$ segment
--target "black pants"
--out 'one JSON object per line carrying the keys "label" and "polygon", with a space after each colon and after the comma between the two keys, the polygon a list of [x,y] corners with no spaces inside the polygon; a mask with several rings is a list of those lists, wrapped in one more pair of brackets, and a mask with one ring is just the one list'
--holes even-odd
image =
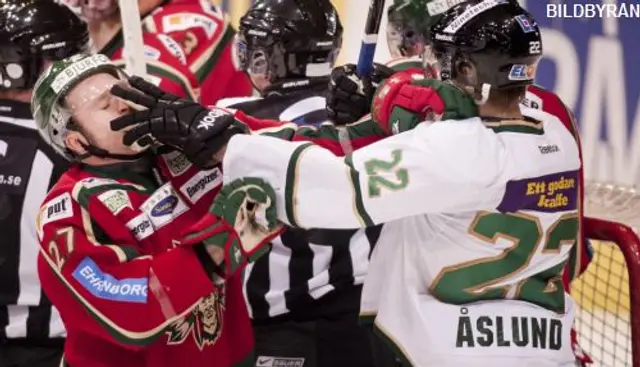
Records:
{"label": "black pants", "polygon": [[369,329],[359,326],[358,314],[346,314],[328,318],[323,318],[310,321],[287,321],[276,323],[254,325],[254,330],[256,342],[256,367],[286,366],[291,367],[398,367],[395,356]]}
{"label": "black pants", "polygon": [[0,343],[0,367],[59,367],[63,353],[63,348],[62,341],[59,346],[58,343],[51,343],[51,345],[31,345],[24,343]]}

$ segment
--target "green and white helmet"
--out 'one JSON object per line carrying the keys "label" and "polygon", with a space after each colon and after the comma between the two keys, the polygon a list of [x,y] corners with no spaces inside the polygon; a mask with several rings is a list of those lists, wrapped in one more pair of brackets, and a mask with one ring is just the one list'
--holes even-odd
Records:
{"label": "green and white helmet", "polygon": [[123,72],[106,56],[101,54],[90,55],[84,54],[78,54],[63,60],[56,61],[40,76],[35,85],[31,103],[31,110],[39,132],[43,139],[60,154],[69,160],[77,159],[67,148],[64,141],[68,131],[68,124],[71,118],[71,112],[63,105],[64,99],[72,89],[76,85],[91,75],[104,72],[109,73],[117,77],[123,76]]}

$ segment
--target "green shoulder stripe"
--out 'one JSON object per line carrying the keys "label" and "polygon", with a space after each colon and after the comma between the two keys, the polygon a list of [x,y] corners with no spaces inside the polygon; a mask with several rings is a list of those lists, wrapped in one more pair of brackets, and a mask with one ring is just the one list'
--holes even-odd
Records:
{"label": "green shoulder stripe", "polygon": [[216,47],[207,59],[202,61],[201,65],[193,65],[197,68],[193,71],[195,76],[199,83],[202,83],[209,75],[217,63],[220,56],[228,44],[233,40],[235,33],[233,29],[229,24],[225,22],[226,27],[225,31],[217,43],[212,47]]}
{"label": "green shoulder stripe", "polygon": [[407,57],[396,58],[391,60],[385,65],[397,72],[403,71],[412,68],[423,69],[424,67],[421,59],[417,57],[406,58]]}
{"label": "green shoulder stripe", "polygon": [[544,134],[544,130],[541,123],[535,123],[522,120],[502,120],[504,121],[492,122],[486,122],[484,123],[486,127],[492,130],[496,133],[507,132],[520,133],[527,134],[540,135]]}
{"label": "green shoulder stripe", "polygon": [[300,145],[300,146],[295,149],[290,158],[286,173],[285,190],[285,209],[287,218],[292,227],[298,227],[298,225],[295,211],[296,189],[299,167],[299,161],[303,153],[314,145],[310,143]]}
{"label": "green shoulder stripe", "polygon": [[362,190],[359,179],[359,173],[355,167],[353,163],[353,158],[352,154],[348,154],[344,159],[345,164],[349,167],[349,173],[353,189],[355,209],[360,219],[361,224],[367,227],[375,225],[374,221],[372,219],[366,210],[363,199]]}

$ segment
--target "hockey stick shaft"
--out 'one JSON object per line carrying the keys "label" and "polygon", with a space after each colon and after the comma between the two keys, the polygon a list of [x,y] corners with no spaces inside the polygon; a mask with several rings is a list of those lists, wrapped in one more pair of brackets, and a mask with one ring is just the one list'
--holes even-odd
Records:
{"label": "hockey stick shaft", "polygon": [[378,34],[380,29],[384,10],[385,0],[371,0],[363,37],[357,65],[357,73],[360,77],[369,75],[373,70],[373,61],[378,39]]}
{"label": "hockey stick shaft", "polygon": [[127,72],[131,75],[135,75],[141,77],[146,77],[146,63],[144,57],[144,46],[142,32],[142,27],[139,8],[137,0],[119,0],[119,6],[121,14],[124,43],[124,56]]}

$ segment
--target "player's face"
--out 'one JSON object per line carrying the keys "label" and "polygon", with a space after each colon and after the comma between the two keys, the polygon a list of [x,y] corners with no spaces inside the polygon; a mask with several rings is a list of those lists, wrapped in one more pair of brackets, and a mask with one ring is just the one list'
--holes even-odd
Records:
{"label": "player's face", "polygon": [[118,12],[118,5],[117,0],[64,0],[67,5],[79,11],[81,17],[86,21],[90,23],[93,22],[99,22],[109,18]]}
{"label": "player's face", "polygon": [[387,43],[391,56],[395,58],[398,57],[409,57],[420,56],[424,52],[425,44],[422,37],[421,37],[415,32],[410,29],[403,28],[402,25],[395,23],[389,23],[386,29]]}
{"label": "player's face", "polygon": [[112,131],[110,127],[110,121],[132,112],[132,108],[121,99],[112,95],[109,91],[113,85],[124,82],[110,74],[104,73],[99,73],[84,79],[69,92],[65,100],[65,105],[69,110],[74,121],[79,125],[80,131],[91,144],[100,148],[104,149],[113,154],[129,154],[136,153],[132,148],[124,145],[123,140],[124,131]]}

